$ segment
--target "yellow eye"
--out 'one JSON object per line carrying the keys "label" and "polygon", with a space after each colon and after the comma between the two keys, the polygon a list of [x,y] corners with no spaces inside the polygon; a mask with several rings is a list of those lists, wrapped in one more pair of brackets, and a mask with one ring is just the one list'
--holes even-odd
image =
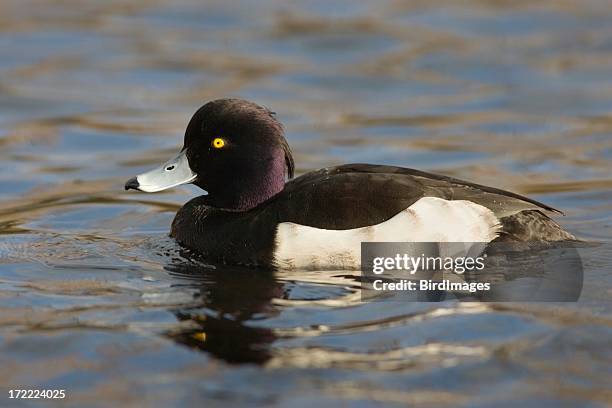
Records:
{"label": "yellow eye", "polygon": [[218,137],[212,140],[212,146],[217,149],[223,148],[224,147],[226,142],[225,141],[224,139]]}

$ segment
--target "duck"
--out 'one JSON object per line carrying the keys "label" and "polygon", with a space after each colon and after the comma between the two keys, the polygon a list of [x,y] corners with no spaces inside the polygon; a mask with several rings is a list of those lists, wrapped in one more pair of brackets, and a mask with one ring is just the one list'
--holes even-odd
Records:
{"label": "duck", "polygon": [[207,193],[192,199],[178,210],[171,225],[170,235],[183,247],[215,263],[284,269],[359,269],[361,242],[546,242],[571,241],[577,239],[551,218],[552,214],[562,214],[559,210],[527,197],[508,191],[450,177],[409,168],[379,164],[356,163],[323,168],[294,177],[295,167],[292,151],[285,137],[284,127],[270,109],[246,100],[233,98],[213,100],[197,110],[187,125],[182,148],[176,156],[157,168],[129,179],[124,188],[153,193],[189,183],[196,185]]}

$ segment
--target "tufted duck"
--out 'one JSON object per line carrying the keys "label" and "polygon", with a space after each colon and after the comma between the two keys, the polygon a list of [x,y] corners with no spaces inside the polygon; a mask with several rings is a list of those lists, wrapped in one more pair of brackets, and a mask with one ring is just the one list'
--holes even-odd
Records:
{"label": "tufted duck", "polygon": [[221,99],[207,103],[196,112],[187,126],[183,147],[178,156],[158,168],[130,179],[124,188],[154,192],[191,182],[209,193],[187,202],[175,216],[170,233],[180,244],[216,262],[285,268],[359,268],[360,243],[364,241],[459,242],[524,241],[558,241],[575,239],[545,214],[558,211],[544,204],[514,193],[453,178],[401,167],[366,164],[349,164],[312,171],[293,179],[294,161],[281,124],[269,110],[254,103],[239,99]]}

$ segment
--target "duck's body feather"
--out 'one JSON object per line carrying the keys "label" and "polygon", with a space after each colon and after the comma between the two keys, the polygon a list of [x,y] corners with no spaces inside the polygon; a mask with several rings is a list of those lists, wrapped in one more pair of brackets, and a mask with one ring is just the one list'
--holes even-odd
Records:
{"label": "duck's body feather", "polygon": [[[247,211],[227,210],[210,206],[207,196],[195,198],[182,207],[174,219],[171,234],[183,245],[213,260],[224,262],[254,265],[299,267],[301,263],[294,260],[300,255],[300,244],[311,257],[317,254],[309,246],[329,249],[328,258],[353,259],[359,248],[352,244],[361,241],[451,241],[507,239],[519,240],[530,239],[546,240],[573,239],[542,211],[559,212],[541,203],[513,193],[452,178],[401,167],[363,164],[350,164],[311,172],[289,181],[281,192],[270,199]],[[348,245],[355,250],[351,254],[334,247],[334,241],[338,248]],[[465,235],[465,230],[471,228],[479,233]],[[528,219],[528,223],[517,222],[517,217]],[[346,261],[339,264],[347,266],[352,262]],[[445,231],[441,236],[435,231]]]}

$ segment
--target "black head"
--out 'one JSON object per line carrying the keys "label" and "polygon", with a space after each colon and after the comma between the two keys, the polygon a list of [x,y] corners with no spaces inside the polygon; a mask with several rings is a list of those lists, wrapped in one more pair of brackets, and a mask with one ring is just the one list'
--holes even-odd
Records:
{"label": "black head", "polygon": [[294,170],[293,156],[284,136],[283,127],[269,110],[254,103],[239,99],[221,99],[207,103],[195,113],[189,123],[185,134],[184,147],[191,169],[198,175],[194,183],[208,192],[210,204],[221,208],[247,209],[255,206],[281,191],[284,187],[285,177],[292,178]]}
{"label": "black head", "polygon": [[188,182],[192,182],[208,192],[206,200],[208,204],[215,207],[239,210],[246,210],[252,208],[280,192],[284,188],[285,178],[293,178],[294,166],[291,152],[284,135],[283,127],[269,110],[249,101],[238,99],[220,99],[205,104],[193,115],[186,129],[183,148],[178,156],[152,172],[146,173],[128,181],[126,188],[133,188],[145,191],[157,191]]}

